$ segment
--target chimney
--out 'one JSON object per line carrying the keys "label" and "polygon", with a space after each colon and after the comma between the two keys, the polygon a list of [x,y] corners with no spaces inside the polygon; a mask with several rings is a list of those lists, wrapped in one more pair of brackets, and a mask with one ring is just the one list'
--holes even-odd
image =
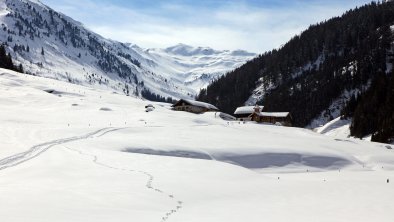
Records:
{"label": "chimney", "polygon": [[254,108],[254,112],[256,113],[260,113],[261,109],[259,105],[258,107],[257,103]]}

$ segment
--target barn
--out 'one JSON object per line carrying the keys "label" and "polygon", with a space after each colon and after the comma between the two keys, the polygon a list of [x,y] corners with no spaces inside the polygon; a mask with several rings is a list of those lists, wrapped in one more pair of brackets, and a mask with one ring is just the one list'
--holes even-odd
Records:
{"label": "barn", "polygon": [[172,104],[173,110],[180,111],[184,111],[198,114],[201,113],[213,111],[219,111],[219,109],[213,105],[208,103],[197,101],[185,99],[181,99],[178,101],[173,105]]}
{"label": "barn", "polygon": [[247,106],[239,107],[235,110],[234,115],[239,121],[255,121],[261,123],[265,123],[280,124],[284,126],[292,126],[292,118],[290,113],[288,112],[262,112],[264,108],[264,106],[254,105],[256,106]]}
{"label": "barn", "polygon": [[276,124],[280,124],[284,126],[292,126],[292,118],[290,113],[288,112],[254,112],[254,113],[250,115],[251,120],[258,122]]}
{"label": "barn", "polygon": [[254,106],[247,106],[239,107],[235,110],[234,115],[237,119],[237,120],[244,121],[249,121],[251,120],[250,116],[255,112],[261,112],[264,108],[264,106],[261,106],[258,105]]}

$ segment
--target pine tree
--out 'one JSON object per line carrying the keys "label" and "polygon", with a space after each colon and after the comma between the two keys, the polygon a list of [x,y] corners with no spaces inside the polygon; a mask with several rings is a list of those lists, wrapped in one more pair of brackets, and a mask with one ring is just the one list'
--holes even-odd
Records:
{"label": "pine tree", "polygon": [[23,65],[21,64],[19,64],[18,69],[18,70],[20,73],[24,73]]}

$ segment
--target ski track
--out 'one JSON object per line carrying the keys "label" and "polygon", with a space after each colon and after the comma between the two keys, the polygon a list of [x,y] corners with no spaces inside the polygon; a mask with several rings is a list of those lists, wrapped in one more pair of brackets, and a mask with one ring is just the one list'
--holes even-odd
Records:
{"label": "ski track", "polygon": [[183,206],[183,201],[177,200],[173,194],[171,194],[167,193],[161,189],[158,188],[153,186],[152,184],[155,178],[151,173],[145,171],[132,169],[120,168],[109,165],[99,161],[98,157],[96,155],[92,154],[85,153],[79,150],[74,149],[67,147],[65,147],[65,148],[78,153],[81,155],[88,156],[92,158],[93,158],[92,162],[97,165],[107,168],[115,170],[131,172],[136,173],[134,172],[140,173],[145,175],[148,179],[145,186],[146,188],[154,191],[168,197],[176,202],[176,206],[164,214],[165,215],[161,218],[161,222],[167,221],[171,216],[179,211]]}
{"label": "ski track", "polygon": [[0,171],[12,167],[16,166],[37,157],[49,149],[55,146],[75,141],[79,140],[86,139],[96,136],[99,137],[104,135],[107,133],[123,129],[124,128],[104,128],[87,134],[82,136],[77,136],[55,140],[36,145],[32,147],[28,150],[24,152],[18,153],[0,160]]}
{"label": "ski track", "polygon": [[99,137],[101,137],[107,134],[112,132],[122,130],[127,128],[125,127],[123,128],[113,128],[106,131],[99,132],[97,136],[96,134],[97,139]]}

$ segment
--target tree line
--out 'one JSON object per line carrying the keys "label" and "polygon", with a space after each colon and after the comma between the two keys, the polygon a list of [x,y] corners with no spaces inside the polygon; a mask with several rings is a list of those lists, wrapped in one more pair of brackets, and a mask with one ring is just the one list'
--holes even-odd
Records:
{"label": "tree line", "polygon": [[0,47],[0,68],[8,69],[11,70],[23,73],[23,68],[22,64],[18,65],[14,65],[11,55],[9,53],[7,54],[4,44],[1,44]]}
{"label": "tree line", "polygon": [[[385,77],[388,83],[391,78],[391,70],[393,59],[393,37],[391,27],[394,23],[394,2],[373,2],[364,6],[348,11],[341,16],[310,26],[307,30],[296,36],[280,48],[262,54],[238,68],[215,81],[200,92],[196,99],[212,103],[227,113],[233,113],[236,107],[244,105],[252,94],[259,95],[262,99],[256,102],[263,105],[267,111],[291,111],[295,126],[304,127],[327,110],[332,103],[346,91],[354,94],[349,97],[354,97],[352,107],[345,106],[343,113],[350,112],[345,109],[354,111],[353,115],[361,115],[363,109],[357,108],[360,102],[368,103],[368,95],[372,93],[373,85],[380,83],[379,79]],[[365,126],[369,130],[362,130],[362,133],[356,133],[357,130],[352,130],[352,134],[359,137],[371,132],[375,133],[379,127],[371,126]],[[389,112],[383,111],[363,120],[379,117],[385,119]],[[358,117],[354,116],[352,128],[358,129]],[[386,95],[389,99],[391,94],[387,93],[379,93],[374,97]],[[383,125],[388,125],[387,120],[375,120]],[[331,120],[334,116],[328,110],[327,114]],[[385,100],[379,97],[378,101]],[[356,95],[360,98],[355,100]]]}

